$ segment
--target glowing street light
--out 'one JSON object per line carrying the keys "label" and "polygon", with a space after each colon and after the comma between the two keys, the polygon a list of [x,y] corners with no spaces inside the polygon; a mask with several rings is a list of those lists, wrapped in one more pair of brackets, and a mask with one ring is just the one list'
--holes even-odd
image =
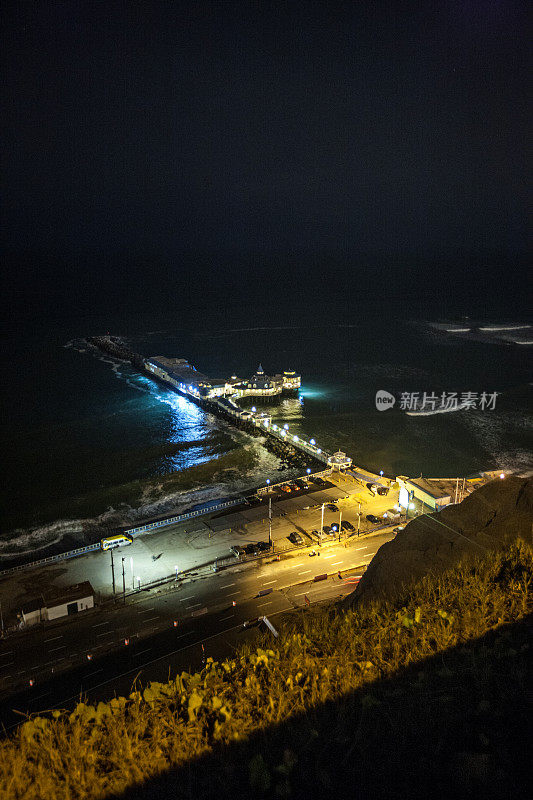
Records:
{"label": "glowing street light", "polygon": [[179,573],[178,566],[179,565],[175,565],[175,577],[177,581],[178,575],[178,571]]}
{"label": "glowing street light", "polygon": [[254,414],[256,412],[256,408],[257,407],[253,406],[252,405],[251,410]]}
{"label": "glowing street light", "polygon": [[137,576],[137,586],[138,590],[140,590],[141,580],[140,576]]}
{"label": "glowing street light", "polygon": [[311,472],[311,468],[307,468],[306,473],[307,471],[308,476]]}
{"label": "glowing street light", "polygon": [[314,438],[311,438],[310,440],[310,444],[314,446],[315,444],[316,446],[316,442]]}
{"label": "glowing street light", "polygon": [[297,435],[293,436],[293,441],[296,442],[298,441],[298,437],[296,436]]}
{"label": "glowing street light", "polygon": [[284,424],[284,428],[286,431],[290,428],[289,427],[288,423],[286,423]]}
{"label": "glowing street light", "polygon": [[501,473],[499,477],[503,480],[505,477],[505,473]]}

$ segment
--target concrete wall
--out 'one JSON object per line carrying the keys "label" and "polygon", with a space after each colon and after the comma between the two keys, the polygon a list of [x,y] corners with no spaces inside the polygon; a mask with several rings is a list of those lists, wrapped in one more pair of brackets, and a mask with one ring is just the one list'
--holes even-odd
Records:
{"label": "concrete wall", "polygon": [[25,625],[29,626],[37,624],[43,620],[47,619],[47,608],[42,608],[26,613],[22,613],[23,620]]}

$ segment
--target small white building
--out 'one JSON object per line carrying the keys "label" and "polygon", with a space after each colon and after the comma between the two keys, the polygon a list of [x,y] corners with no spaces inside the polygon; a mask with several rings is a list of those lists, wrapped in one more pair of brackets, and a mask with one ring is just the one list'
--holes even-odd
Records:
{"label": "small white building", "polygon": [[352,459],[343,452],[339,451],[328,457],[328,465],[334,469],[340,470],[349,468],[352,464]]}
{"label": "small white building", "polygon": [[48,620],[56,619],[65,616],[76,614],[80,612],[94,607],[94,591],[89,581],[83,582],[66,588],[60,593],[51,597],[46,598],[47,616]]}
{"label": "small white building", "polygon": [[94,607],[94,591],[90,582],[86,581],[79,584],[67,587],[53,594],[45,596],[40,596],[27,602],[21,610],[21,616],[25,625],[29,626],[75,614],[88,609]]}

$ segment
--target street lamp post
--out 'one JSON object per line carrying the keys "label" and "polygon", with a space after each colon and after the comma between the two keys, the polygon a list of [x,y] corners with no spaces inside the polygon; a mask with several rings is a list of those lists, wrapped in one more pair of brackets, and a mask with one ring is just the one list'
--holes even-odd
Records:
{"label": "street lamp post", "polygon": [[271,495],[269,495],[269,543],[271,549],[272,547],[272,510]]}
{"label": "street lamp post", "polygon": [[113,594],[115,595],[116,591],[115,582],[114,567],[113,552],[113,548],[110,549],[111,559],[112,579]]}
{"label": "street lamp post", "polygon": [[361,504],[359,501],[358,507],[359,505],[358,512],[358,520],[357,535],[359,538],[360,533],[360,529],[361,511]]}
{"label": "street lamp post", "polygon": [[125,569],[124,565],[125,559],[123,556],[122,561],[122,567],[123,587],[123,603],[125,606],[125,590],[126,586],[125,581]]}
{"label": "street lamp post", "polygon": [[178,565],[175,565],[175,580],[179,579],[178,578]]}
{"label": "street lamp post", "polygon": [[321,521],[320,540],[320,544],[321,546],[323,535],[324,513],[324,511],[325,503],[322,504],[321,513]]}
{"label": "street lamp post", "polygon": [[341,540],[342,522],[342,510],[340,510],[339,513],[339,543]]}
{"label": "street lamp post", "polygon": [[130,557],[131,578],[132,580],[132,589],[133,591],[135,587],[134,582],[134,574],[133,561],[133,557]]}

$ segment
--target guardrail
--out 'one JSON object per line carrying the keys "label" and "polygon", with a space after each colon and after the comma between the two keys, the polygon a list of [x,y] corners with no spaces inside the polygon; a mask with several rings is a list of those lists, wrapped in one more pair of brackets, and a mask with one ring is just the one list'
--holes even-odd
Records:
{"label": "guardrail", "polygon": [[[242,498],[238,498],[211,506],[208,508],[201,509],[174,516],[123,531],[128,535],[134,538],[142,533],[148,533],[165,526],[200,516],[229,507],[240,504],[244,502]],[[31,568],[48,564],[78,556],[81,556],[100,549],[100,541],[89,545],[16,566],[0,571],[0,578]]]}

